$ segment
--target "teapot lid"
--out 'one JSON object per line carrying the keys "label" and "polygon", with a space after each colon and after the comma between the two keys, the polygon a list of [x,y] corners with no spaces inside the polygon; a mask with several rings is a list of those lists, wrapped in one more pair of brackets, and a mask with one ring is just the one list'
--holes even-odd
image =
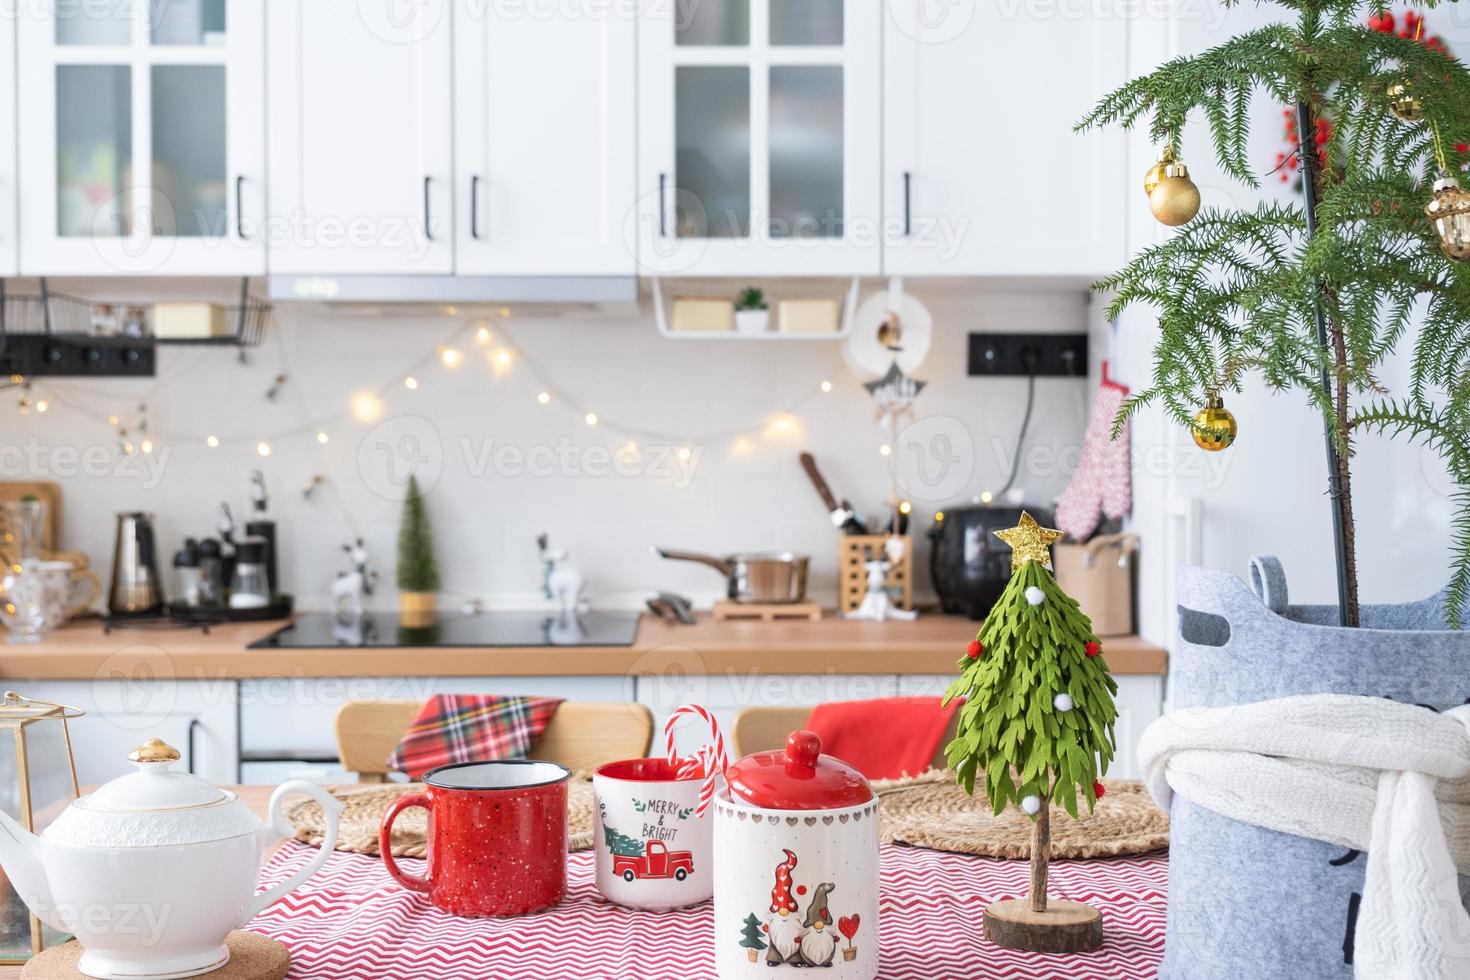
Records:
{"label": "teapot lid", "polygon": [[180,753],[156,737],[133,750],[128,757],[138,770],[107,783],[94,792],[71,803],[44,832],[46,839],[71,844],[114,847],[194,843],[221,839],[259,831],[263,825],[233,793],[227,792],[192,774],[171,769],[180,758]]}
{"label": "teapot lid", "polygon": [[788,735],[785,749],[753,753],[730,765],[725,774],[731,801],[765,809],[798,810],[840,809],[865,803],[873,799],[874,795],[868,780],[854,767],[829,755],[821,755],[821,740],[815,732],[800,730]]}

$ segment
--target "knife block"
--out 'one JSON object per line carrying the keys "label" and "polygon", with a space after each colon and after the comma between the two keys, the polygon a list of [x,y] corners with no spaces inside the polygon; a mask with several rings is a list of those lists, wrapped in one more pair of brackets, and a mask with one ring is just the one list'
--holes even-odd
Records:
{"label": "knife block", "polygon": [[[867,589],[867,571],[864,564],[871,559],[884,557],[884,544],[893,536],[887,535],[848,535],[840,538],[838,547],[839,595],[838,605],[841,612],[849,612],[860,606]],[[904,610],[912,609],[912,582],[913,544],[910,536],[904,534],[901,538],[905,545],[903,558],[890,567],[886,580],[886,586],[891,592],[897,591],[896,604]]]}

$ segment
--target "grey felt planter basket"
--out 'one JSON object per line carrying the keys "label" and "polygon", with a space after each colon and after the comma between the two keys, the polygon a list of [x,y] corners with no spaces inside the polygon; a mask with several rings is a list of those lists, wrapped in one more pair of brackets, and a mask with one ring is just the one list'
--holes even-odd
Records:
{"label": "grey felt planter basket", "polygon": [[[1309,693],[1335,693],[1383,697],[1440,710],[1470,702],[1470,632],[1447,630],[1444,595],[1411,604],[1363,607],[1361,629],[1338,628],[1336,606],[1290,606],[1283,566],[1272,556],[1251,559],[1251,589],[1233,575],[1199,568],[1184,568],[1179,579],[1179,636],[1170,671],[1171,709],[1223,706]],[[1274,978],[1351,980],[1354,926],[1367,858],[1342,847],[1244,824],[1175,797],[1171,814],[1170,877],[1165,958],[1160,976],[1177,980],[1266,980]],[[1461,892],[1470,906],[1470,877],[1461,877]]]}

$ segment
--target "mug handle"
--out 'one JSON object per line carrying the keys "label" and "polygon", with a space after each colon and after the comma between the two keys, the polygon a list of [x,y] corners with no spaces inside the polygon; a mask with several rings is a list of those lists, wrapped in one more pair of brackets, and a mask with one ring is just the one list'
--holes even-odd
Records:
{"label": "mug handle", "polygon": [[77,583],[90,583],[91,591],[86,599],[74,602],[68,609],[68,618],[75,617],[89,608],[101,597],[101,586],[99,577],[90,569],[80,568],[74,570],[70,580],[70,585],[74,593]]}
{"label": "mug handle", "polygon": [[414,807],[430,809],[432,800],[428,791],[403,795],[397,798],[385,813],[380,826],[379,842],[381,859],[390,876],[402,886],[412,891],[428,894],[431,890],[431,884],[429,880],[404,873],[397,865],[391,850],[391,829],[396,818],[403,810]]}
{"label": "mug handle", "polygon": [[248,902],[239,922],[239,928],[243,928],[263,909],[302,884],[316,873],[334,852],[339,835],[339,816],[346,806],[318,785],[301,780],[292,780],[281,785],[273,792],[269,805],[270,825],[268,829],[282,838],[294,837],[296,831],[283,812],[283,799],[291,793],[303,793],[315,799],[322,808],[326,823],[324,838],[317,854],[306,866],[285,881],[255,896]]}

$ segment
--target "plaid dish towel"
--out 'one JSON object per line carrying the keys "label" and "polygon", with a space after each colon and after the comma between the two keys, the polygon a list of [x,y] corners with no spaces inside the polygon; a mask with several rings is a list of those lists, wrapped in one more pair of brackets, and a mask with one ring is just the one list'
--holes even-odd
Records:
{"label": "plaid dish towel", "polygon": [[389,768],[407,773],[415,782],[433,768],[452,763],[523,758],[551,720],[562,700],[558,698],[455,694],[440,694],[429,699],[388,760]]}

